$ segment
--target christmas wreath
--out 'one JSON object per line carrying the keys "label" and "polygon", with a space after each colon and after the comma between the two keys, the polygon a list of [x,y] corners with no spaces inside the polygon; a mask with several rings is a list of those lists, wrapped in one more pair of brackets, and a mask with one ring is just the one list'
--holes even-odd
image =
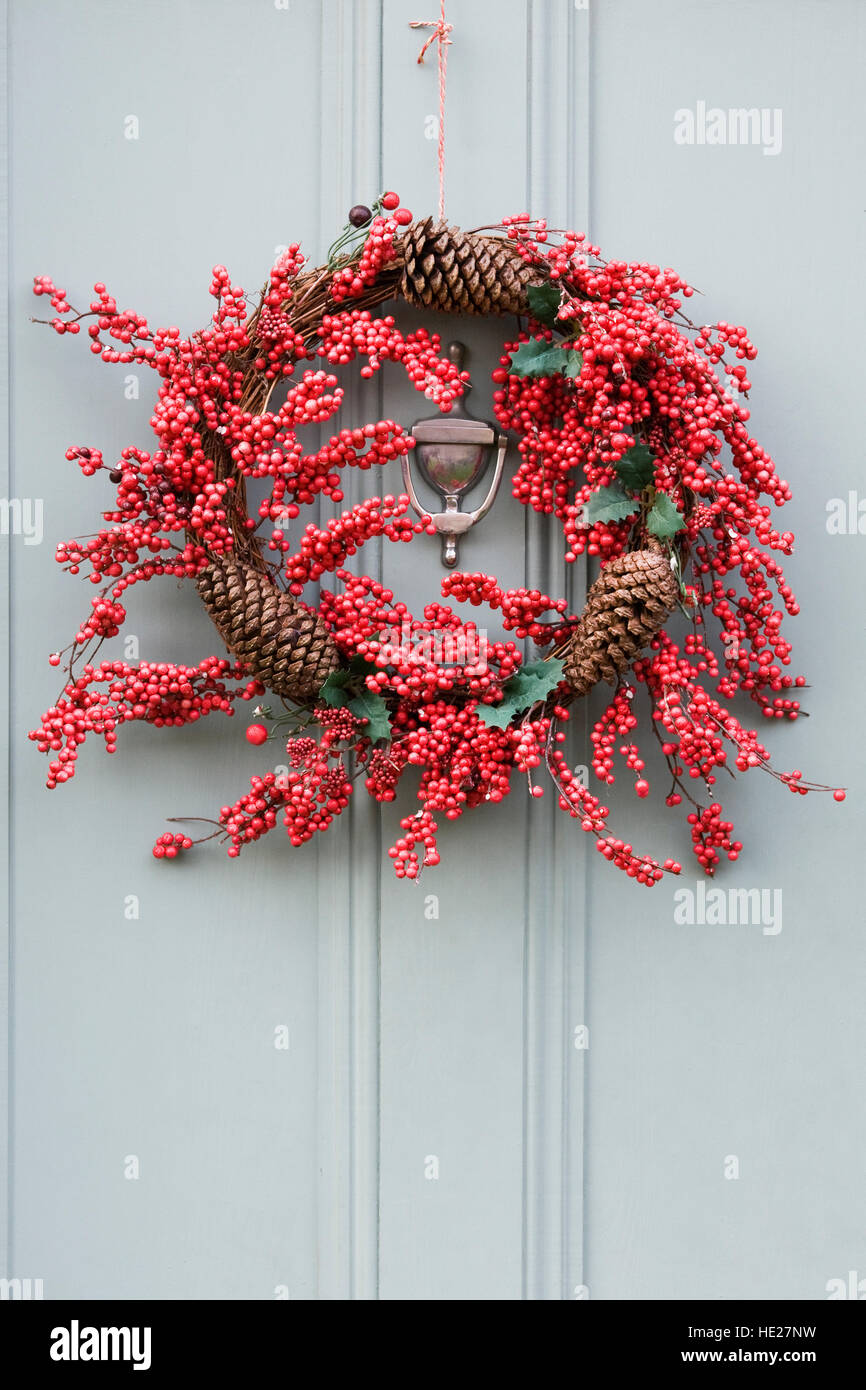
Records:
{"label": "christmas wreath", "polygon": [[[153,330],[97,282],[89,309],[77,313],[49,277],[36,277],[35,294],[50,297],[58,334],[88,333],[92,352],[106,362],[150,365],[160,377],[153,453],[132,445],[110,466],[97,448],[71,447],[66,454],[89,476],[107,471],[117,496],[96,536],[59,545],[56,559],[73,574],[86,573],[98,591],[66,654],[66,685],[31,737],[49,757],[49,788],[73,777],[79,747],[91,731],[113,752],[119,727],[132,720],[177,727],[272,691],[283,709],[259,705],[246,736],[254,745],[279,737],[288,751],[285,771],[266,771],[212,823],[233,857],[283,820],[293,845],[300,845],[344,811],[358,775],[376,801],[391,802],[406,768],[420,768],[419,809],[403,818],[392,856],[398,877],[417,878],[422,866],[438,863],[437,822],[507,795],[516,769],[539,797],[533,774],[546,767],[560,807],[592,834],[602,855],[645,885],[681,868],[673,858],[660,864],[610,832],[607,809],[569,765],[563,745],[570,706],[604,680],[615,690],[592,730],[592,769],[603,786],[614,782],[615,754],[622,756],[640,799],[650,790],[636,736],[638,694],[646,692],[652,729],[671,774],[667,806],[686,804],[694,851],[706,873],[742,849],[713,792],[718,769],[773,769],[756,730],[745,727],[731,708],[736,696],[747,695],[765,720],[795,720],[804,678],[792,676],[782,617],[799,611],[777,557],[791,552],[793,537],[770,520],[791,492],[748,429],[748,363],[756,354],[744,328],[724,322],[698,328],[682,311],[692,289],[672,269],[605,259],[583,236],[522,215],[472,232],[411,215],[389,191],[372,208],[356,207],[325,265],[310,270],[297,244],[288,246],[253,304],[221,265],[213,270],[213,321],[187,338],[175,327]],[[408,454],[415,440],[394,418],[341,428],[320,447],[304,450],[303,427],[326,424],[339,412],[343,393],[331,369],[360,359],[363,378],[398,362],[415,387],[447,414],[470,380],[424,327],[403,333],[380,306],[398,298],[422,310],[517,317],[493,374],[497,422],[518,439],[513,497],[562,524],[566,561],[598,556],[600,572],[579,615],[557,596],[501,587],[494,575],[456,570],[443,579],[441,598],[414,617],[391,591],[345,564],[372,537],[408,543],[432,526],[411,516],[407,495],[374,497],[306,530],[294,549],[287,533],[302,508],[321,496],[340,503],[342,469],[385,467]],[[196,665],[94,660],[96,649],[119,632],[130,587],[160,575],[192,579],[232,659],[210,655]],[[476,630],[447,601],[494,609],[514,639],[489,643],[480,662]],[[152,852],[169,860],[194,843],[185,833],[166,832]],[[340,583],[313,605],[302,595],[326,573]],[[246,504],[250,480],[265,480],[267,494],[253,517]],[[796,795],[816,787],[795,771],[776,775]],[[679,641],[664,627],[678,607],[688,621]],[[516,641],[534,643],[539,659],[527,661]],[[287,384],[283,404],[270,406],[276,383]]]}

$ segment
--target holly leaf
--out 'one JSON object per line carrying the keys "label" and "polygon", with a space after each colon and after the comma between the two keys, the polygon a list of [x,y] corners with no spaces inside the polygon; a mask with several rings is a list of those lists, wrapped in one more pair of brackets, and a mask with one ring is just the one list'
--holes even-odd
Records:
{"label": "holly leaf", "polygon": [[638,500],[628,495],[619,483],[599,489],[590,496],[585,507],[586,520],[591,523],[623,520],[635,513],[639,507]]}
{"label": "holly leaf", "polygon": [[574,376],[580,371],[582,364],[582,356],[573,350],[567,350],[554,344],[536,339],[520,345],[511,357],[510,372],[514,375],[526,377],[541,377],[559,374]]}
{"label": "holly leaf", "polygon": [[620,480],[627,489],[633,492],[640,492],[654,480],[654,458],[649,448],[644,444],[636,444],[616,463],[616,471]]}
{"label": "holly leaf", "polygon": [[354,694],[365,677],[377,669],[375,665],[364,657],[356,655],[350,659],[347,667],[339,669],[329,674],[319,691],[319,698],[321,702],[333,708],[349,708]]}
{"label": "holly leaf", "polygon": [[660,538],[670,538],[685,526],[685,519],[672,500],[667,494],[659,492],[656,496],[647,518],[647,529],[653,535]]}
{"label": "holly leaf", "polygon": [[562,349],[544,340],[531,339],[527,342],[520,344],[511,357],[510,372],[519,376],[540,376],[549,375],[559,370],[564,364],[565,355]]}
{"label": "holly leaf", "polygon": [[502,687],[502,701],[497,706],[482,704],[476,705],[476,713],[481,721],[489,727],[506,728],[518,714],[548,696],[556,689],[563,677],[564,662],[556,657],[531,663],[520,668]]}
{"label": "holly leaf", "polygon": [[536,320],[550,327],[555,327],[557,323],[557,316],[561,301],[561,292],[559,287],[550,282],[540,285],[527,287],[527,299],[531,313]]}
{"label": "holly leaf", "polygon": [[571,379],[575,378],[580,374],[583,364],[583,354],[576,349],[570,349],[566,355],[568,360],[562,371],[563,376]]}
{"label": "holly leaf", "polygon": [[344,708],[349,706],[351,697],[346,688],[354,678],[354,673],[349,669],[339,669],[329,674],[319,691],[318,699],[324,704],[333,708]]}
{"label": "holly leaf", "polygon": [[[356,655],[351,658],[349,662],[349,673],[355,676],[359,675],[364,676],[371,673],[376,670],[375,663],[371,662],[364,657]],[[377,634],[377,640],[381,640],[381,634]]]}
{"label": "holly leaf", "polygon": [[387,706],[382,696],[365,688],[361,692],[348,701],[348,708],[359,719],[368,720],[363,736],[369,737],[373,743],[383,739],[391,740],[392,732]]}
{"label": "holly leaf", "polygon": [[511,708],[504,702],[498,705],[482,704],[476,705],[476,713],[480,721],[488,727],[506,728],[511,718]]}
{"label": "holly leaf", "polygon": [[527,708],[537,701],[544,698],[557,688],[563,677],[564,661],[556,657],[546,660],[542,659],[531,663],[524,664],[506,684],[503,688],[515,701],[525,701],[514,706],[518,709]]}

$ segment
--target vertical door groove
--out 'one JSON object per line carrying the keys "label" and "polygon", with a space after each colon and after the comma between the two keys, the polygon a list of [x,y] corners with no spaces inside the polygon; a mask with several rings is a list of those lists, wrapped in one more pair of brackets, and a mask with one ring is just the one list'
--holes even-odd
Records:
{"label": "vertical door groove", "polygon": [[[319,945],[319,1096],[318,1157],[319,1298],[329,1299],[376,1299],[378,1293],[379,1081],[379,856],[381,849],[377,810],[372,803],[361,805],[358,795],[328,833],[329,844],[318,847]],[[322,257],[353,203],[373,198],[381,189],[381,0],[323,0],[320,55],[321,127],[320,243],[315,254]],[[348,468],[343,483],[345,498],[336,511],[353,506],[362,497],[363,476]],[[359,409],[357,386],[347,376],[343,410],[350,419]]]}
{"label": "vertical door groove", "polygon": [[[584,1024],[584,961],[586,920],[587,836],[558,808],[555,790],[549,784],[542,802],[527,801],[524,1043],[524,1143],[523,1298],[556,1300],[582,1293],[583,1056],[575,1030]],[[552,227],[583,229],[588,213],[588,89],[589,15],[569,2],[552,5],[546,0],[527,0],[527,207],[532,216],[545,216]],[[582,608],[586,591],[584,564],[566,566],[557,520],[527,511],[525,584],[551,594],[566,593],[572,610]],[[569,745],[576,762],[586,763],[587,732],[582,701],[572,714]]]}
{"label": "vertical door groove", "polygon": [[[10,537],[0,552],[0,640],[5,658],[2,680],[5,715],[3,746],[0,755],[5,792],[0,813],[4,822],[0,847],[0,875],[6,884],[0,922],[0,986],[6,1005],[6,1015],[0,1039],[0,1144],[3,1154],[3,1165],[0,1177],[0,1270],[12,1278],[10,1241],[11,1227],[11,1096],[10,1065],[12,1017],[11,930],[11,907],[12,895],[9,836],[11,832],[9,773],[9,749],[11,742],[11,656],[9,560]],[[9,269],[8,199],[9,119],[7,12],[6,0],[0,0],[0,109],[3,125],[0,141],[0,271],[0,432],[3,442],[0,464],[0,484],[4,498],[10,499],[11,446],[9,408],[9,317],[8,313]]]}

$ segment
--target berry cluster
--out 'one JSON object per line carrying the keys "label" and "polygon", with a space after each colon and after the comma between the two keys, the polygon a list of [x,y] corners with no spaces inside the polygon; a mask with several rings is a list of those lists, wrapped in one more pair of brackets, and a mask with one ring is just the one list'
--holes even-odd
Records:
{"label": "berry cluster", "polygon": [[[401,829],[405,832],[388,852],[394,863],[397,878],[417,879],[423,866],[439,864],[439,857],[436,847],[436,838],[437,826],[429,809],[425,809],[402,819],[400,823]],[[419,859],[417,847],[420,843],[424,846],[423,859]]]}
{"label": "berry cluster", "polygon": [[366,761],[365,789],[376,800],[381,803],[394,801],[396,794],[396,789],[406,763],[406,755],[398,745],[388,750],[374,749]]}
{"label": "berry cluster", "polygon": [[76,646],[83,647],[92,639],[104,639],[116,636],[126,616],[125,610],[121,604],[102,598],[93,598],[91,602],[92,612],[81,625],[74,639]]}
{"label": "berry cluster", "polygon": [[[519,669],[522,656],[513,642],[481,642],[477,629],[442,604],[428,604],[421,619],[414,618],[402,602],[395,602],[393,592],[370,578],[338,569],[335,576],[343,583],[343,593],[323,593],[320,613],[347,659],[360,658],[370,665],[365,687],[371,694],[392,697],[396,705],[391,721],[396,727],[408,709],[422,711],[438,704],[446,693],[486,702]],[[456,723],[460,713],[451,704],[448,719]]]}
{"label": "berry cluster", "polygon": [[196,668],[168,663],[141,663],[136,668],[120,661],[104,661],[97,667],[86,663],[80,676],[66,684],[59,701],[44,714],[40,728],[30,732],[29,738],[37,744],[39,751],[52,755],[47,783],[51,788],[74,777],[77,750],[90,732],[103,735],[107,752],[115,752],[118,726],[137,719],[159,727],[191,724],[217,709],[231,716],[236,698],[251,698],[262,690],[256,681],[232,689],[225,681],[244,679],[244,667],[216,657],[207,657]]}
{"label": "berry cluster", "polygon": [[[620,689],[594,726],[591,735],[593,750],[592,766],[597,777],[604,783],[613,784],[615,780],[613,755],[618,741],[626,739],[637,725],[638,721],[632,709],[633,690],[628,686]],[[620,742],[619,753],[627,759],[627,764],[633,771],[642,772],[645,764],[640,757],[636,744]]]}
{"label": "berry cluster", "polygon": [[397,258],[396,240],[413,220],[409,209],[401,208],[396,194],[386,193],[380,202],[390,215],[374,217],[369,225],[369,231],[358,259],[336,271],[330,284],[330,294],[333,301],[338,302],[351,298],[359,298],[374,284],[385,267]]}
{"label": "berry cluster", "polygon": [[492,610],[501,610],[503,628],[514,632],[519,639],[531,638],[539,645],[545,645],[567,632],[576,619],[567,617],[559,624],[541,621],[544,614],[553,613],[563,616],[567,613],[568,605],[566,599],[555,599],[537,590],[529,590],[524,587],[507,590],[501,588],[494,577],[479,572],[473,573],[455,572],[442,581],[443,596],[449,596],[460,602],[467,602],[475,606],[486,605]]}
{"label": "berry cluster", "polygon": [[315,832],[327,830],[334,818],[342,812],[348,804],[352,789],[343,764],[330,768],[324,761],[315,761],[310,766],[289,772],[284,823],[291,844],[297,847],[309,840]]}
{"label": "berry cluster", "polygon": [[742,843],[729,839],[734,824],[722,820],[722,806],[717,803],[713,803],[699,811],[690,813],[687,818],[691,828],[691,833],[695,854],[705,873],[711,875],[719,861],[718,848],[725,850],[729,859],[736,860],[742,847]]}
{"label": "berry cluster", "polygon": [[238,856],[242,847],[257,840],[276,825],[278,811],[287,803],[288,791],[284,785],[278,784],[277,775],[271,772],[262,777],[252,777],[249,790],[232,805],[222,807],[219,816],[219,824],[229,839],[228,855],[233,858]]}
{"label": "berry cluster", "polygon": [[[269,283],[261,303],[255,327],[255,335],[265,356],[256,359],[256,367],[269,382],[283,375],[291,375],[296,360],[302,360],[307,354],[304,336],[293,325],[286,307],[292,296],[292,285],[305,263],[298,243],[293,243],[281,255],[271,269]],[[224,267],[216,267],[210,293],[219,294],[221,285],[229,278]]]}
{"label": "berry cluster", "polygon": [[349,709],[344,707],[335,707],[321,706],[316,708],[315,713],[316,720],[327,732],[329,736],[329,743],[334,744],[351,740],[359,726],[359,721]]}
{"label": "berry cluster", "polygon": [[181,851],[191,848],[194,842],[190,837],[184,834],[166,832],[157,838],[152,851],[154,857],[158,859],[166,858],[171,859],[176,858]]}
{"label": "berry cluster", "polygon": [[[290,593],[301,595],[306,583],[336,569],[363,544],[375,536],[383,535],[390,541],[410,541],[423,524],[407,519],[408,498],[404,495],[396,499],[391,496],[370,498],[328,522],[324,529],[310,523],[307,527],[298,551],[285,559],[285,569]],[[278,543],[282,543],[284,537],[280,534]]]}
{"label": "berry cluster", "polygon": [[374,320],[368,310],[356,310],[337,315],[325,315],[322,321],[320,354],[333,364],[343,365],[353,361],[358,354],[367,358],[367,364],[359,370],[361,377],[369,380],[385,361],[401,362],[413,386],[444,411],[450,410],[454,402],[463,392],[463,384],[469,380],[469,372],[461,371],[452,361],[440,359],[441,337],[420,328],[404,336],[396,327],[392,316]]}
{"label": "berry cluster", "polygon": [[596,836],[596,849],[608,861],[641,884],[652,886],[661,880],[665,872],[679,875],[682,865],[670,858],[660,864],[649,855],[636,852],[631,844],[613,835],[607,828],[608,809],[583,784],[567,764],[562,750],[550,749],[548,765],[551,775],[559,793],[559,807],[580,822],[582,830]]}

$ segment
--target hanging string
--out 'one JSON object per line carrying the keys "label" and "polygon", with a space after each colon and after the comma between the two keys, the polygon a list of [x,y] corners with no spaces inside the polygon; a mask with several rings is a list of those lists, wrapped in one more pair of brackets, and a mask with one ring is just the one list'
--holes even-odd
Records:
{"label": "hanging string", "polygon": [[445,119],[446,79],[447,71],[447,48],[451,43],[450,34],[454,26],[445,20],[445,0],[441,0],[440,19],[431,21],[410,21],[410,27],[414,29],[429,28],[434,31],[426,41],[419,54],[417,62],[423,64],[427,51],[435,41],[438,45],[439,108],[438,125],[439,218],[444,221]]}

